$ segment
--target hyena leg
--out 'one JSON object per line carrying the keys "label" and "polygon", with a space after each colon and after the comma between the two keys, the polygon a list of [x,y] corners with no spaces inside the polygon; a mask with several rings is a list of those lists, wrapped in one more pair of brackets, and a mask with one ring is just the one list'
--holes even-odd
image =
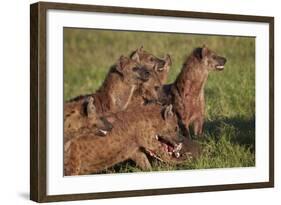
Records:
{"label": "hyena leg", "polygon": [[151,165],[145,153],[144,153],[140,150],[138,150],[132,155],[131,160],[133,160],[136,164],[136,165],[142,169],[143,170],[151,170]]}
{"label": "hyena leg", "polygon": [[64,171],[64,175],[66,176],[79,175],[80,171],[81,164],[80,153],[79,145],[74,141],[70,140],[65,144],[65,148]]}
{"label": "hyena leg", "polygon": [[194,134],[197,136],[202,136],[203,130],[204,119],[200,117],[201,118],[196,119],[194,122]]}
{"label": "hyena leg", "polygon": [[182,135],[189,139],[191,139],[190,130],[189,132],[189,127],[186,127],[184,123],[181,121],[179,121],[179,125]]}

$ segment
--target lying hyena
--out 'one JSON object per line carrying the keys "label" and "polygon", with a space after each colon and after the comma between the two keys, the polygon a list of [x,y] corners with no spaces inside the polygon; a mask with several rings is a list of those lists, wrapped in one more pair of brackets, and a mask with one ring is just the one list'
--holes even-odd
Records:
{"label": "lying hyena", "polygon": [[[71,104],[70,104],[72,107],[69,106],[68,109],[73,111],[72,115],[71,117],[65,116],[64,126],[68,126],[64,130],[64,141],[66,142],[72,138],[75,137],[78,130],[86,130],[84,131],[90,130],[94,133],[101,136],[105,136],[112,128],[112,124],[104,118],[97,115],[96,110],[94,104],[94,98],[91,96],[85,100],[85,105],[81,106],[79,102],[75,102],[75,101]],[[87,117],[84,117],[85,113],[87,113]],[[88,110],[83,110],[86,109]]]}
{"label": "lying hyena", "polygon": [[[121,56],[116,65],[111,67],[110,71],[107,75],[105,80],[100,88],[93,94],[84,96],[80,96],[74,99],[69,101],[64,104],[64,132],[76,131],[82,127],[84,127],[84,122],[87,122],[88,110],[87,112],[87,107],[89,96],[93,101],[92,103],[96,112],[99,116],[109,112],[115,112],[123,110],[127,107],[132,97],[135,90],[139,87],[141,83],[149,80],[149,71],[138,63],[126,57]],[[93,122],[97,118],[93,118],[89,120]],[[92,118],[91,112],[89,114]]]}
{"label": "lying hyena", "polygon": [[189,126],[193,123],[194,133],[196,135],[201,135],[203,127],[204,119],[205,100],[204,99],[204,87],[208,77],[208,72],[216,70],[222,71],[227,60],[223,57],[219,56],[208,48],[204,46],[199,48],[194,49],[192,53],[186,60],[183,65],[182,70],[173,84],[163,86],[163,91],[162,96],[166,104],[167,103],[171,103],[188,131]]}
{"label": "lying hyena", "polygon": [[112,131],[108,133],[106,137],[102,137],[96,136],[90,129],[87,134],[85,131],[81,134],[77,133],[76,137],[65,143],[64,150],[64,175],[79,175],[96,173],[113,166],[118,163],[122,162],[129,159],[133,160],[142,170],[151,170],[151,165],[145,153],[149,153],[155,157],[168,163],[175,164],[181,162],[179,152],[181,148],[181,144],[178,135],[178,127],[177,118],[172,111],[172,105],[165,108],[157,104],[150,104],[150,105],[132,108],[128,108],[126,111],[116,113],[108,119],[113,125]]}
{"label": "lying hyena", "polygon": [[166,82],[168,75],[169,70],[172,63],[170,56],[167,53],[165,59],[161,59],[144,50],[143,49],[142,45],[141,47],[135,50],[135,51],[131,53],[130,58],[149,68],[154,70],[157,74],[161,83],[163,84]]}

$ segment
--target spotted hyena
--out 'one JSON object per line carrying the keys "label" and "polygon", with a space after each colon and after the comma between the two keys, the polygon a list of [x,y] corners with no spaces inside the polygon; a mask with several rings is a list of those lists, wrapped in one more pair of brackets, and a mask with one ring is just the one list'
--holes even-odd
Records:
{"label": "spotted hyena", "polygon": [[205,85],[210,71],[222,71],[226,62],[226,58],[218,55],[216,53],[205,46],[194,49],[192,53],[188,56],[183,65],[180,73],[173,84],[167,85],[162,86],[162,102],[169,103],[173,104],[174,108],[186,129],[188,133],[189,126],[193,123],[194,133],[196,135],[201,135],[203,128],[205,107],[204,90]]}
{"label": "spotted hyena", "polygon": [[148,154],[164,162],[174,164],[180,163],[182,159],[179,153],[181,148],[181,141],[178,136],[178,131],[179,129],[176,117],[172,110],[172,106],[163,107],[158,104],[151,104],[149,105],[140,107],[130,108],[125,111],[116,113],[112,116],[108,116],[108,119],[113,125],[112,131],[108,133],[106,137],[101,137],[97,136],[90,130],[86,133],[77,133],[75,138],[72,139],[65,143],[64,148],[65,152],[64,159],[64,171],[65,175],[79,175],[96,173],[113,166],[118,163],[122,162],[129,159],[133,160],[137,166],[144,170],[150,170],[151,166],[146,154]]}

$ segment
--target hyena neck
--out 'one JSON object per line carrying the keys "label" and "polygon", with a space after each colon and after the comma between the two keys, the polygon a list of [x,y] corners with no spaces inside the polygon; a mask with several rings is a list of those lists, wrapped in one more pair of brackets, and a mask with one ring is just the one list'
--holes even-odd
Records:
{"label": "hyena neck", "polygon": [[141,95],[140,89],[136,89],[133,93],[132,97],[131,98],[131,103],[129,107],[139,106],[143,104],[144,101],[142,96]]}
{"label": "hyena neck", "polygon": [[137,86],[137,88],[135,89],[131,99],[131,102],[132,106],[130,107],[136,106],[140,106],[144,105],[149,102],[150,102],[150,99],[146,97],[150,97],[146,95],[146,90],[141,87],[143,86]]}
{"label": "hyena neck", "polygon": [[[113,105],[112,100],[110,96],[112,94],[114,95],[116,84],[119,84],[120,78],[121,77],[117,74],[109,72],[106,77],[103,83],[94,95],[94,103],[97,109],[97,111],[99,114],[103,114],[113,110]],[[114,81],[114,86],[113,84]]]}
{"label": "hyena neck", "polygon": [[[115,88],[116,84],[118,85],[121,81],[122,76],[120,74],[112,72],[113,71],[109,71],[109,72],[106,77],[103,83],[100,87],[97,92],[102,93],[107,93],[112,92]],[[114,86],[113,84],[114,82]]]}
{"label": "hyena neck", "polygon": [[125,110],[128,106],[132,100],[134,92],[136,88],[136,85],[131,85],[133,86],[127,87],[129,88],[128,93],[129,94],[126,94],[124,98],[126,98],[120,101],[124,103],[121,103],[120,108],[121,106],[121,110]]}
{"label": "hyena neck", "polygon": [[208,71],[202,68],[202,66],[198,60],[193,56],[190,56],[186,61],[183,66],[181,72],[174,83],[174,86],[181,96],[184,97],[192,96],[193,98],[202,96],[204,93],[204,87],[208,77]]}
{"label": "hyena neck", "polygon": [[102,98],[100,99],[101,101],[102,106],[104,106],[106,111],[110,111],[114,112],[119,111],[126,109],[126,108],[130,102],[134,92],[136,88],[136,85],[128,85],[128,83],[124,81],[123,76],[117,73],[113,72],[112,72],[107,75],[107,76],[104,82],[97,92]]}

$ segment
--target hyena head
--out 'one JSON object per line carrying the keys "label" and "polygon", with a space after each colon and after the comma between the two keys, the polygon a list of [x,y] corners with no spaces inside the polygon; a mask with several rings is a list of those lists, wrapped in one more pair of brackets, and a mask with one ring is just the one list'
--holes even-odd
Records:
{"label": "hyena head", "polygon": [[208,48],[204,45],[201,47],[194,49],[193,54],[199,61],[203,66],[203,68],[208,70],[209,71],[218,70],[220,71],[224,69],[224,66],[227,60],[223,57],[218,55],[213,51]]}
{"label": "hyena head", "polygon": [[159,129],[157,131],[156,139],[161,143],[164,150],[168,155],[175,156],[176,158],[180,157],[180,151],[182,147],[182,141],[184,140],[179,137],[179,131],[178,120],[176,115],[173,111],[172,105],[170,105],[165,107],[162,111],[162,117],[159,123],[158,124]]}
{"label": "hyena head", "polygon": [[153,101],[157,101],[159,98],[159,94],[162,84],[162,83],[157,73],[153,70],[151,70],[150,73],[150,77],[148,81],[142,83],[139,90],[141,91],[141,94],[142,98],[148,102]]}
{"label": "hyena head", "polygon": [[124,82],[126,82],[129,84],[139,84],[139,83],[148,81],[150,76],[149,70],[144,66],[137,62],[129,58],[122,56],[121,56],[116,64],[115,69],[118,73],[122,75]]}
{"label": "hyena head", "polygon": [[112,125],[106,118],[102,117],[99,116],[96,111],[96,107],[94,103],[94,98],[91,96],[90,96],[86,98],[83,104],[84,114],[87,115],[87,125],[89,122],[89,127],[93,129],[94,128],[97,135],[105,136],[108,132],[112,130],[113,126]]}
{"label": "hyena head", "polygon": [[161,114],[162,114],[162,118],[160,119],[159,126],[161,127],[158,131],[157,129],[157,134],[163,137],[164,139],[172,144],[178,143],[180,140],[178,136],[180,129],[179,131],[178,120],[176,115],[173,111],[173,109],[172,105],[169,105],[164,107]]}
{"label": "hyena head", "polygon": [[137,49],[130,55],[130,58],[138,62],[146,67],[150,70],[155,70],[155,71],[158,75],[161,82],[163,84],[166,82],[169,70],[172,63],[170,56],[169,57],[168,53],[164,59],[159,58],[144,50],[143,51],[143,47],[141,47]]}
{"label": "hyena head", "polygon": [[69,106],[68,109],[64,109],[64,131],[65,133],[74,132],[79,130],[82,128],[88,128],[94,130],[102,135],[106,134],[106,133],[112,129],[112,124],[107,121],[99,116],[96,111],[96,108],[94,104],[94,97],[90,96],[84,99],[82,106],[75,106],[75,103],[80,103],[78,102],[72,102],[73,106]]}

